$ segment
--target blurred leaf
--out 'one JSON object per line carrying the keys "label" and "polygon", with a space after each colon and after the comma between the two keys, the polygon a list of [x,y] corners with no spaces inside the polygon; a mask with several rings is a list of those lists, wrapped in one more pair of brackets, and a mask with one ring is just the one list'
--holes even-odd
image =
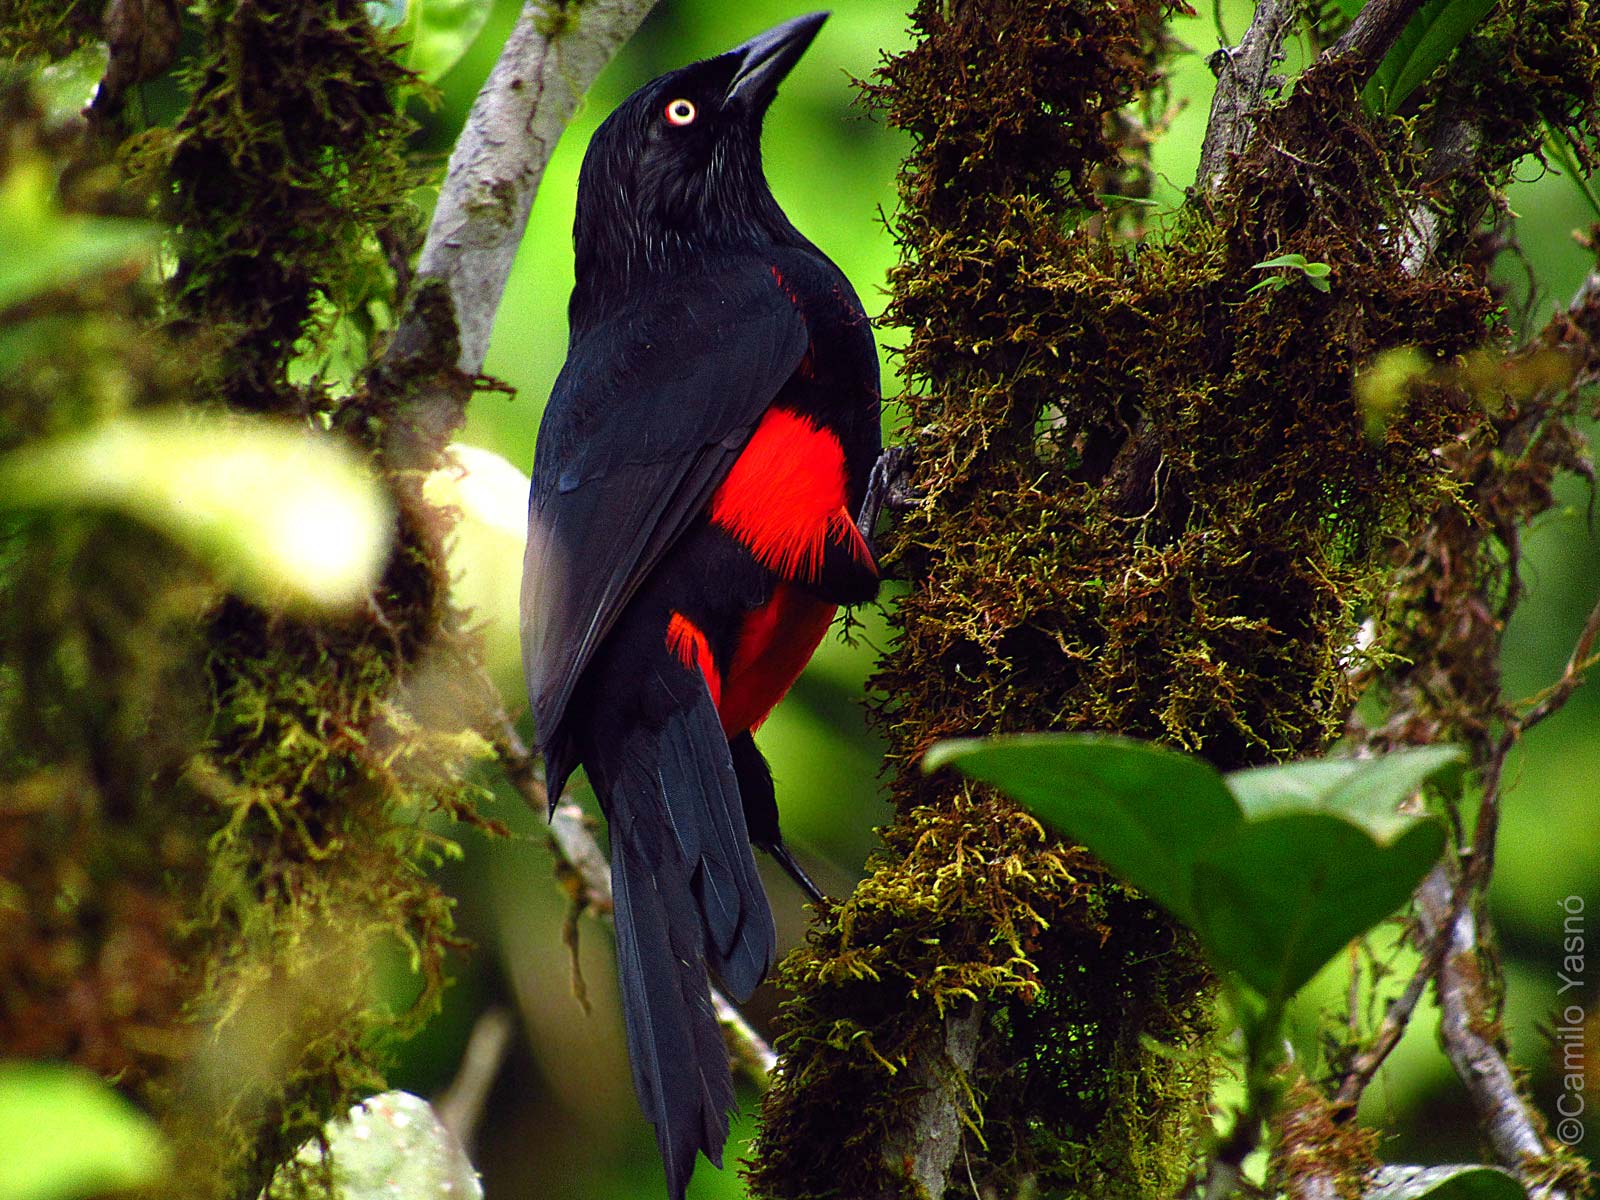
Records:
{"label": "blurred leaf", "polygon": [[1363,99],[1370,108],[1389,114],[1396,112],[1411,92],[1428,79],[1493,7],[1494,0],[1429,0],[1410,20],[1363,91]]}
{"label": "blurred leaf", "polygon": [[1226,776],[1226,783],[1248,818],[1254,820],[1291,812],[1327,812],[1361,825],[1376,841],[1386,844],[1414,824],[1416,819],[1397,813],[1397,806],[1415,792],[1427,778],[1463,758],[1462,750],[1453,746],[1429,746],[1400,750],[1367,759],[1329,758],[1237,771]]}
{"label": "blurred leaf", "polygon": [[367,7],[370,19],[381,27],[394,29],[395,40],[406,45],[400,61],[428,83],[437,82],[458,62],[482,31],[493,7],[492,0],[369,0]]}
{"label": "blurred leaf", "polygon": [[1352,822],[1327,813],[1297,812],[1251,820],[1231,831],[1204,851],[1194,865],[1194,900],[1199,934],[1214,965],[1237,972],[1255,991],[1270,998],[1287,998],[1312,978],[1344,946],[1401,907],[1443,851],[1445,834],[1438,821],[1413,817],[1404,831],[1386,845]]}
{"label": "blurred leaf", "polygon": [[155,226],[141,221],[63,213],[54,202],[55,176],[46,160],[37,156],[21,156],[0,182],[0,253],[0,309],[37,293],[69,283],[86,274],[145,257],[155,245]]}
{"label": "blurred leaf", "polygon": [[1083,843],[1118,874],[1193,925],[1190,863],[1205,844],[1240,822],[1241,814],[1217,771],[1201,759],[1130,739],[1099,735],[1035,734],[939,742],[924,757],[925,772],[952,764],[971,777],[993,784],[1023,803],[1036,816]]}
{"label": "blurred leaf", "polygon": [[0,1195],[9,1200],[62,1200],[154,1185],[166,1170],[166,1149],[154,1124],[97,1077],[79,1068],[53,1064],[0,1062]]}
{"label": "blurred leaf", "polygon": [[57,124],[73,119],[91,102],[108,65],[109,49],[104,42],[92,42],[81,46],[70,54],[45,66],[35,77],[37,90],[43,100],[47,122]]}
{"label": "blurred leaf", "polygon": [[[332,1200],[482,1200],[482,1183],[456,1138],[440,1121],[428,1102],[403,1091],[393,1091],[372,1097],[352,1108],[346,1118],[328,1123],[324,1131],[333,1177]],[[295,1155],[299,1164],[316,1167],[323,1163],[323,1150],[316,1140],[309,1142]],[[293,1194],[288,1167],[279,1169],[271,1194]]]}
{"label": "blurred leaf", "polygon": [[1525,1200],[1526,1192],[1514,1178],[1499,1168],[1476,1165],[1453,1165],[1432,1167],[1392,1166],[1380,1167],[1370,1182],[1363,1200]]}
{"label": "blurred leaf", "polygon": [[430,475],[425,484],[425,497],[434,504],[458,509],[461,515],[448,552],[454,604],[472,612],[472,624],[483,628],[486,664],[509,711],[514,714],[525,700],[519,633],[520,582],[527,529],[529,478],[515,466],[492,451],[457,443],[446,451],[451,462]]}
{"label": "blurred leaf", "polygon": [[1427,378],[1430,368],[1428,360],[1416,346],[1403,346],[1384,350],[1357,372],[1352,389],[1368,439],[1375,443],[1381,442],[1390,424],[1403,411],[1413,384]]}
{"label": "blurred leaf", "polygon": [[0,509],[83,506],[112,508],[154,526],[205,560],[225,582],[262,603],[295,608],[330,609],[359,605],[369,595],[387,555],[391,520],[387,498],[351,450],[336,440],[266,419],[206,417],[176,412],[148,412],[123,416],[80,433],[24,446],[0,461]]}

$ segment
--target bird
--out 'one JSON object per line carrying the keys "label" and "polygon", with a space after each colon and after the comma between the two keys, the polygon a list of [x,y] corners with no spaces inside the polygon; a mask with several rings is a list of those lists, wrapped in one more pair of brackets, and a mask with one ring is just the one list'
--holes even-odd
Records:
{"label": "bird", "polygon": [[635,1093],[656,1134],[671,1200],[682,1200],[699,1153],[719,1168],[735,1099],[728,1058],[709,995],[712,977],[736,1002],[746,1000],[774,963],[776,929],[751,846],[768,852],[814,900],[821,896],[782,841],[772,774],[753,736],[819,645],[839,607],[871,602],[881,579],[870,536],[888,477],[881,443],[879,369],[873,326],[843,272],[793,225],[772,194],[761,159],[762,121],[780,86],[829,15],[819,11],[787,21],[722,54],[666,73],[633,92],[595,131],[582,162],[577,199],[567,355],[540,421],[532,479],[521,616],[525,675],[552,809],[571,774],[582,766],[608,823],[620,991]]}

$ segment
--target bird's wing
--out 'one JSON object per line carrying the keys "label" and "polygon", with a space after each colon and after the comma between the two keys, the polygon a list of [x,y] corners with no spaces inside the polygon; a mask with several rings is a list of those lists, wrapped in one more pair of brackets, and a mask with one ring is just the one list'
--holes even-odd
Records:
{"label": "bird's wing", "polygon": [[752,257],[726,262],[660,289],[649,301],[631,306],[576,339],[547,405],[536,450],[521,612],[525,672],[541,744],[550,745],[580,675],[638,585],[709,500],[768,406],[802,359],[809,341],[805,321],[770,266]]}

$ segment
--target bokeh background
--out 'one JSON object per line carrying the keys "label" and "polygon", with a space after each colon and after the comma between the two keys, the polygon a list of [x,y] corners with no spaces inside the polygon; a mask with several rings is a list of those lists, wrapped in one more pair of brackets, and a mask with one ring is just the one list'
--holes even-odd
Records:
{"label": "bokeh background", "polygon": [[[442,872],[474,951],[461,957],[444,1012],[400,1053],[392,1083],[429,1096],[451,1081],[476,1020],[494,1007],[516,1014],[518,1033],[492,1091],[473,1151],[490,1197],[657,1198],[663,1189],[653,1139],[632,1098],[616,1001],[609,933],[593,920],[580,921],[577,957],[590,1009],[575,996],[572,958],[563,940],[568,904],[556,886],[541,820],[502,790],[491,814],[513,828],[510,840],[457,831],[465,855]],[[1600,937],[1600,688],[1588,688],[1531,736],[1512,760],[1493,905],[1509,989],[1503,1025],[1514,1054],[1547,1107],[1559,1087],[1549,1033],[1556,1011],[1576,998],[1592,1009],[1600,984],[1600,954],[1582,988],[1560,996],[1562,902],[1578,896]],[[515,397],[486,392],[474,402],[463,438],[529,468],[542,405],[563,359],[572,268],[570,234],[578,168],[591,132],[618,101],[655,74],[722,50],[804,9],[773,1],[664,0],[592,90],[550,163],[498,321],[485,370],[515,388]],[[905,141],[865,112],[851,83],[908,40],[899,0],[843,0],[785,86],[767,122],[766,163],[775,192],[795,223],[839,263],[875,315],[895,249],[886,227]],[[887,626],[882,613],[866,613],[851,645],[832,637],[760,736],[776,775],[788,837],[828,892],[848,892],[874,844],[873,828],[888,816],[879,790],[880,749],[865,725],[860,700]],[[1586,487],[1566,480],[1559,504],[1528,537],[1527,596],[1508,635],[1507,695],[1530,695],[1557,677],[1600,586],[1600,543]],[[1382,1156],[1396,1162],[1470,1161],[1477,1157],[1472,1111],[1436,1044],[1434,1010],[1426,1006],[1368,1095],[1362,1116],[1385,1134]],[[1571,236],[1597,218],[1575,182],[1531,160],[1507,194],[1520,249],[1497,266],[1512,323],[1534,327],[1574,293],[1592,259]],[[1156,152],[1157,202],[1175,207],[1192,177],[1214,82],[1204,60],[1222,41],[1236,42],[1249,20],[1249,4],[1230,0],[1177,28],[1188,48],[1171,75],[1174,117]],[[519,0],[499,0],[486,31],[442,83],[443,103],[421,117],[423,144],[443,158],[517,11]],[[1333,967],[1304,996],[1298,1012],[1297,1053],[1315,1069],[1320,1029],[1344,1010],[1347,973]],[[796,943],[803,929],[801,898],[781,872],[766,872],[783,950]],[[744,1195],[737,1173],[700,1168],[690,1191],[697,1200]],[[1403,985],[1413,959],[1377,938],[1374,957],[1395,969],[1391,992]],[[748,1008],[758,1026],[767,1027],[780,999],[768,985]],[[1590,1021],[1588,1080],[1600,1085],[1600,1022]],[[752,1127],[747,1117],[737,1125],[729,1157],[740,1158]],[[903,387],[886,355],[884,393],[892,399]],[[891,402],[884,419],[892,435],[898,412]],[[880,330],[882,349],[891,350],[896,333]]]}

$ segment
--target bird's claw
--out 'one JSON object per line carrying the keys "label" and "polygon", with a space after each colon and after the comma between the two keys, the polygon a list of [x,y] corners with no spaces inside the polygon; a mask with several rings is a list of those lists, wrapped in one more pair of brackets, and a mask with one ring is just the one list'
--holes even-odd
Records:
{"label": "bird's claw", "polygon": [[922,494],[910,488],[907,483],[911,461],[911,449],[902,445],[895,445],[883,449],[872,469],[857,526],[863,537],[870,542],[881,512],[885,509],[893,513],[904,513],[917,507],[923,500]]}

